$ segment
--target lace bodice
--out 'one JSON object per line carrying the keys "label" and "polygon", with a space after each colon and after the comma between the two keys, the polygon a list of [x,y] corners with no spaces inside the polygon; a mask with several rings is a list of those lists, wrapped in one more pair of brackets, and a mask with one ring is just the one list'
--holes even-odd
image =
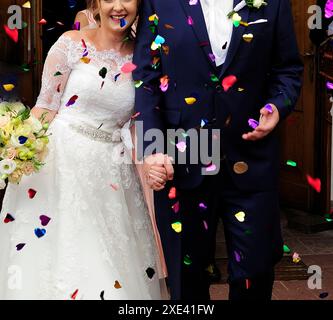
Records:
{"label": "lace bodice", "polygon": [[71,39],[68,35],[62,35],[49,51],[44,67],[41,91],[36,104],[37,107],[58,111],[58,117],[86,123],[98,128],[102,126],[106,131],[116,127],[120,127],[129,120],[133,112],[135,89],[131,74],[121,72],[122,65],[132,61],[132,55],[121,56],[119,52],[111,50],[98,51],[95,46],[83,39],[79,41]]}

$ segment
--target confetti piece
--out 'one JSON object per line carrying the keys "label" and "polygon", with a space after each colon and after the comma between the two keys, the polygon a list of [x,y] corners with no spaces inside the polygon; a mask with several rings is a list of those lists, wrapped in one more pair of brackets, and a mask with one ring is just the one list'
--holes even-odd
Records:
{"label": "confetti piece", "polygon": [[253,119],[249,119],[248,121],[248,125],[253,129],[255,129],[259,126],[259,122]]}
{"label": "confetti piece", "polygon": [[134,85],[135,83],[135,88],[137,88],[137,89],[141,87],[143,83],[143,81],[139,80],[140,81],[135,81]]}
{"label": "confetti piece", "polygon": [[189,105],[194,105],[192,104],[196,103],[197,99],[193,97],[187,97],[186,99],[185,97],[185,102]]}
{"label": "confetti piece", "polygon": [[166,24],[164,25],[166,29],[174,29],[174,27],[173,26],[169,24]]}
{"label": "confetti piece", "polygon": [[155,44],[159,46],[160,45],[164,44],[165,42],[165,38],[159,35],[157,35],[154,41]]}
{"label": "confetti piece", "polygon": [[241,257],[239,253],[236,251],[234,251],[235,260],[238,262],[242,261],[241,260]]}
{"label": "confetti piece", "polygon": [[123,73],[130,73],[134,71],[137,67],[136,65],[131,62],[128,62],[126,63],[122,66],[121,71]]}
{"label": "confetti piece", "polygon": [[3,86],[4,90],[8,92],[12,91],[15,87],[15,85],[11,84],[4,84]]}
{"label": "confetti piece", "polygon": [[29,189],[28,191],[28,195],[30,199],[33,199],[35,196],[37,192],[38,191],[36,191],[33,189]]}
{"label": "confetti piece", "polygon": [[289,166],[293,167],[297,167],[297,163],[296,162],[291,160],[287,160],[286,164]]}
{"label": "confetti piece", "polygon": [[210,74],[212,75],[210,77],[212,82],[219,82],[219,78],[214,74]]}
{"label": "confetti piece", "polygon": [[22,6],[24,8],[31,9],[31,5],[30,1],[25,2]]}
{"label": "confetti piece", "polygon": [[248,43],[252,42],[252,41],[254,37],[252,33],[248,33],[250,34],[244,34],[243,36],[243,40]]}
{"label": "confetti piece", "polygon": [[197,5],[198,4],[198,0],[189,0],[189,5],[192,6]]}
{"label": "confetti piece", "polygon": [[127,23],[126,18],[125,20],[124,18],[120,20],[120,27],[123,28],[127,25]]}
{"label": "confetti piece", "polygon": [[173,230],[177,233],[181,233],[182,229],[182,223],[180,222],[176,222],[171,225]]}
{"label": "confetti piece", "polygon": [[146,273],[149,279],[152,279],[154,277],[155,273],[156,273],[154,269],[149,267],[148,269],[147,267]]}
{"label": "confetti piece", "polygon": [[210,52],[209,57],[212,62],[215,62],[216,60],[216,58],[214,54],[212,52],[211,54]]}
{"label": "confetti piece", "polygon": [[187,147],[186,142],[182,141],[178,143],[177,142],[176,146],[179,151],[183,153],[184,152],[185,152]]}
{"label": "confetti piece", "polygon": [[104,289],[100,294],[100,298],[101,300],[105,300],[104,297]]}
{"label": "confetti piece", "polygon": [[79,291],[77,288],[71,296],[71,299],[74,300],[77,298],[78,291]]}
{"label": "confetti piece", "polygon": [[283,248],[284,253],[290,253],[291,252],[290,248],[286,245],[284,243]]}
{"label": "confetti piece", "polygon": [[180,206],[179,201],[173,205],[172,208],[175,213],[178,213],[180,209]]}
{"label": "confetti piece", "polygon": [[120,281],[115,281],[114,288],[119,289],[123,288],[122,287],[119,282]]}
{"label": "confetti piece", "polygon": [[194,21],[192,17],[190,15],[187,19],[188,26],[189,25],[191,26],[194,25]]}
{"label": "confetti piece", "polygon": [[4,29],[9,38],[15,42],[16,44],[18,41],[18,35],[19,37],[18,29],[14,28],[16,29],[11,29],[6,25],[4,25]]}
{"label": "confetti piece", "polygon": [[140,116],[141,113],[139,112],[135,113],[131,118],[131,119],[135,119]]}
{"label": "confetti piece", "polygon": [[199,209],[203,210],[207,210],[208,208],[203,202],[201,203],[199,203]]}
{"label": "confetti piece", "polygon": [[222,84],[223,87],[225,92],[227,92],[237,81],[237,77],[233,75],[230,75],[223,79]]}
{"label": "confetti piece", "polygon": [[80,29],[80,22],[75,22],[72,27],[73,30],[75,30],[79,31]]}
{"label": "confetti piece", "polygon": [[188,266],[192,264],[192,261],[189,255],[186,255],[184,258],[184,264]]}
{"label": "confetti piece", "polygon": [[273,113],[273,109],[271,104],[266,104],[264,108],[271,114]]}
{"label": "confetti piece", "polygon": [[107,70],[104,66],[99,72],[99,74],[104,80],[107,74]]}
{"label": "confetti piece", "polygon": [[16,245],[16,250],[18,251],[22,250],[25,246],[27,244],[23,243],[19,243],[21,244]]}
{"label": "confetti piece", "polygon": [[114,191],[118,191],[118,186],[114,184],[110,184],[110,185]]}
{"label": "confetti piece", "polygon": [[19,143],[22,145],[24,145],[28,139],[28,138],[24,136],[20,136],[18,139]]}
{"label": "confetti piece", "polygon": [[47,22],[44,18],[42,19],[37,23],[41,25],[46,25],[47,23]]}
{"label": "confetti piece", "polygon": [[240,222],[244,222],[245,220],[245,216],[246,216],[245,212],[242,211],[235,214],[236,219]]}
{"label": "confetti piece", "polygon": [[326,85],[327,89],[329,90],[333,90],[333,83],[331,82],[327,82]]}
{"label": "confetti piece", "polygon": [[65,106],[68,107],[74,105],[78,98],[78,97],[79,96],[75,95],[73,96],[72,96],[66,104]]}
{"label": "confetti piece", "polygon": [[298,263],[302,260],[301,259],[298,253],[296,252],[295,252],[292,257],[293,262],[297,264]]}
{"label": "confetti piece", "polygon": [[205,230],[208,230],[208,223],[204,220],[203,222]]}
{"label": "confetti piece", "polygon": [[226,42],[222,47],[223,50],[227,49],[228,42]]}
{"label": "confetti piece", "polygon": [[57,71],[54,75],[55,77],[63,75],[60,71]]}
{"label": "confetti piece", "polygon": [[250,288],[251,284],[250,280],[248,279],[246,279],[246,289],[248,290]]}
{"label": "confetti piece", "polygon": [[212,164],[206,168],[206,172],[212,172],[216,170],[217,168],[215,164]]}
{"label": "confetti piece", "polygon": [[171,200],[176,198],[176,188],[174,187],[173,186],[170,190],[168,196],[170,200],[171,198]]}
{"label": "confetti piece", "polygon": [[8,213],[5,218],[4,221],[5,224],[7,224],[11,222],[15,221],[15,219],[12,215]]}
{"label": "confetti piece", "polygon": [[51,218],[45,215],[41,215],[39,218],[41,222],[42,226],[47,226],[51,219]]}
{"label": "confetti piece", "polygon": [[58,84],[57,88],[57,92],[60,93],[61,88],[61,84],[62,83]]}
{"label": "confetti piece", "polygon": [[316,192],[320,193],[321,191],[321,180],[318,178],[313,178],[309,175],[306,175],[308,183]]}
{"label": "confetti piece", "polygon": [[43,237],[46,233],[46,230],[44,229],[36,228],[34,231],[35,235],[39,238]]}
{"label": "confetti piece", "polygon": [[115,75],[114,80],[116,82],[121,74],[122,73],[117,73],[119,74]]}
{"label": "confetti piece", "polygon": [[91,60],[91,59],[87,57],[83,57],[79,60],[82,62],[86,64],[89,64]]}
{"label": "confetti piece", "polygon": [[166,92],[168,90],[169,84],[169,78],[167,75],[160,78],[160,88],[162,92]]}
{"label": "confetti piece", "polygon": [[319,296],[321,299],[326,299],[324,298],[328,297],[329,293],[327,292],[322,292],[324,293],[320,293]]}

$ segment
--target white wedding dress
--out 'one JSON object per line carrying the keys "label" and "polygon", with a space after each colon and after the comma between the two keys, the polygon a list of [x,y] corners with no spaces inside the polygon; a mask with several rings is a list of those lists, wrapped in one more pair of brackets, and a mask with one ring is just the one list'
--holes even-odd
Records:
{"label": "white wedding dress", "polygon": [[[41,92],[36,106],[59,111],[50,127],[49,153],[45,161],[45,165],[38,174],[23,178],[19,185],[10,184],[7,189],[1,214],[0,229],[0,299],[131,299],[161,299],[158,256],[150,220],[134,165],[119,160],[130,156],[126,150],[121,129],[133,114],[135,87],[130,73],[121,73],[120,68],[132,59],[132,55],[122,56],[116,51],[99,51],[90,43],[71,39],[68,35],[63,35],[52,48],[45,63]],[[8,223],[4,222],[8,212],[15,220]],[[46,221],[40,219],[41,214],[51,219],[45,227]],[[41,235],[38,239],[34,229]],[[37,191],[34,198],[31,190]]]}

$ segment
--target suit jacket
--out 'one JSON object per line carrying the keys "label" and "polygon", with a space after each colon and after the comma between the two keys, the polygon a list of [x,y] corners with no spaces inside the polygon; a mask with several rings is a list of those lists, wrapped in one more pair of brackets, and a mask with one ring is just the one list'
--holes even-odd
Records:
{"label": "suit jacket", "polygon": [[[221,70],[217,68],[211,56],[212,51],[201,5],[189,5],[189,0],[144,0],[141,7],[134,59],[137,69],[133,72],[134,80],[144,82],[136,91],[135,108],[139,115],[136,120],[143,121],[143,132],[156,127],[161,130],[182,128],[186,130],[199,127],[202,119],[210,120],[215,127],[221,129],[221,146],[227,162],[226,170],[239,190],[258,191],[276,188],[279,164],[277,129],[260,141],[254,142],[242,140],[242,134],[251,131],[247,121],[251,118],[259,119],[260,109],[267,103],[274,103],[279,110],[281,122],[291,113],[297,101],[300,92],[303,67],[299,54],[293,26],[293,20],[289,0],[268,0],[268,5],[259,9],[243,8],[239,13],[245,23],[267,18],[266,23],[239,26],[234,28],[228,54]],[[179,165],[175,164],[175,184],[181,187],[191,188],[201,184],[203,177],[200,165]],[[221,86],[222,80],[231,74],[237,77],[237,83],[226,92]],[[158,34],[166,40],[158,53],[152,52],[151,45]],[[236,162],[245,162],[248,166],[248,171],[243,174],[237,174],[233,169]],[[159,89],[160,77],[169,76],[169,89],[164,93]],[[148,18],[155,14],[160,18],[154,31],[153,23]],[[198,100],[192,106],[186,103],[185,98],[195,96]],[[243,34],[253,34],[253,40],[249,42],[244,40]],[[152,67],[154,57],[160,59],[160,66]],[[219,82],[212,81],[212,75],[219,77]],[[151,142],[145,140],[142,145],[146,148]],[[234,0],[235,6],[242,0]],[[143,137],[139,134],[138,140],[143,141]]]}

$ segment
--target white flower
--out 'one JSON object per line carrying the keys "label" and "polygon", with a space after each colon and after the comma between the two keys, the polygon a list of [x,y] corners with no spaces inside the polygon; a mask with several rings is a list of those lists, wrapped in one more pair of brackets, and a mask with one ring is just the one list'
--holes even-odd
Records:
{"label": "white flower", "polygon": [[24,123],[30,125],[32,129],[33,132],[36,133],[40,132],[43,128],[43,127],[40,121],[32,115],[28,118],[28,119],[24,121]]}
{"label": "white flower", "polygon": [[0,162],[0,174],[4,174],[8,175],[12,174],[15,170],[17,166],[16,165],[15,161],[9,159],[5,159],[1,161]]}
{"label": "white flower", "polygon": [[0,190],[1,190],[5,189],[6,185],[5,181],[1,179],[0,180]]}
{"label": "white flower", "polygon": [[261,6],[266,4],[264,0],[253,0],[253,7],[254,7],[259,9]]}

